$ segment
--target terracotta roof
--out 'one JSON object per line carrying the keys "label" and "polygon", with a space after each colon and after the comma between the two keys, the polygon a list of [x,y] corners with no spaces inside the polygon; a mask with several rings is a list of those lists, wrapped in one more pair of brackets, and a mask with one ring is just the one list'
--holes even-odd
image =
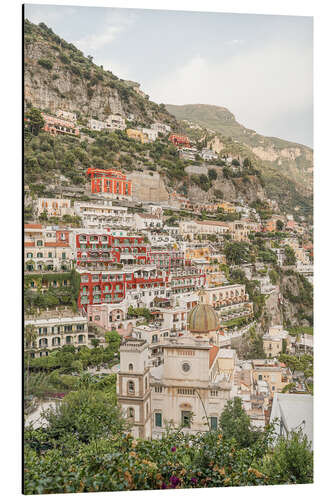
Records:
{"label": "terracotta roof", "polygon": [[211,367],[216,357],[219,350],[219,347],[213,345],[210,350],[209,353],[209,368]]}
{"label": "terracotta roof", "polygon": [[40,224],[25,224],[24,227],[26,229],[42,229],[42,225]]}
{"label": "terracotta roof", "polygon": [[229,225],[226,223],[219,221],[210,221],[207,220],[203,221],[194,221],[198,224],[203,225],[220,226],[229,228]]}
{"label": "terracotta roof", "polygon": [[45,247],[69,247],[69,243],[67,242],[45,242]]}
{"label": "terracotta roof", "polygon": [[146,214],[138,213],[137,215],[142,218],[153,219],[160,219],[157,215],[151,214]]}

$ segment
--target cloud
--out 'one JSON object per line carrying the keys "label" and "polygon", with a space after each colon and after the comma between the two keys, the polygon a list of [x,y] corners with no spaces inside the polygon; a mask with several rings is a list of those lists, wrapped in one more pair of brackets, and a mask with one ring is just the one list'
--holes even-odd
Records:
{"label": "cloud", "polygon": [[35,24],[44,23],[50,27],[55,23],[66,17],[75,15],[77,13],[77,9],[70,7],[66,6],[61,8],[61,6],[33,5],[25,4],[25,17],[29,19],[29,21]]}
{"label": "cloud", "polygon": [[235,39],[231,40],[224,42],[228,45],[243,45],[245,42],[245,40],[239,39]]}
{"label": "cloud", "polygon": [[135,20],[135,15],[129,12],[125,14],[117,12],[112,8],[111,11],[107,16],[102,26],[96,33],[92,33],[74,42],[82,51],[93,53],[104,48],[118,38],[122,33],[131,28]]}
{"label": "cloud", "polygon": [[122,26],[109,26],[101,33],[93,34],[76,41],[73,43],[76,45],[83,51],[93,52],[98,50],[102,48],[106,45],[111,43],[125,28]]}
{"label": "cloud", "polygon": [[300,46],[283,43],[276,43],[254,50],[244,50],[223,60],[213,60],[197,55],[191,59],[175,72],[162,75],[149,86],[145,85],[151,98],[159,102],[176,104],[195,103],[212,104],[226,107],[235,114],[239,121],[250,128],[264,129],[266,125],[273,123],[271,118],[277,119],[308,108],[312,105],[312,50]]}

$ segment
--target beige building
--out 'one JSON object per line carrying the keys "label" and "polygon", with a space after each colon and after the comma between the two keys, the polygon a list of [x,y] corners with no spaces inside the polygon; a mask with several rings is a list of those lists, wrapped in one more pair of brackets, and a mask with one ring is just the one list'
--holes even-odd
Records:
{"label": "beige building", "polygon": [[290,337],[287,331],[283,330],[282,325],[277,325],[270,327],[269,332],[263,336],[263,348],[265,353],[268,358],[274,358],[278,357],[280,353],[282,353],[285,348],[286,352],[290,350],[291,342]]}
{"label": "beige building", "polygon": [[152,368],[149,359],[150,346],[147,340],[127,339],[120,348],[120,368],[117,381],[117,392],[118,400],[124,414],[132,425],[132,433],[135,437],[150,438],[160,438],[169,424],[182,427],[185,432],[194,433],[217,428],[219,417],[227,400],[232,397],[235,362],[235,353],[228,352],[209,342],[217,336],[218,320],[214,310],[208,305],[203,303],[203,295],[200,293],[200,303],[192,309],[188,317],[190,334],[173,338],[160,337],[161,362]]}
{"label": "beige building", "polygon": [[253,381],[255,387],[263,381],[268,384],[269,391],[271,395],[275,392],[281,392],[284,387],[292,381],[291,371],[282,363],[276,360],[252,360],[253,372]]}
{"label": "beige building", "polygon": [[39,216],[45,212],[48,217],[61,217],[65,215],[74,215],[74,211],[71,207],[71,199],[42,198],[38,198],[37,203],[37,215]]}
{"label": "beige building", "polygon": [[192,241],[195,236],[201,235],[224,235],[229,233],[229,227],[227,223],[215,221],[198,221],[195,220],[191,221],[181,221],[179,225],[179,233],[184,237],[189,236]]}
{"label": "beige building", "polygon": [[74,313],[70,310],[59,311],[47,311],[39,314],[37,319],[27,319],[25,322],[25,327],[32,326],[35,328],[36,338],[32,346],[25,346],[33,349],[32,357],[37,357],[48,356],[49,352],[65,345],[72,345],[77,348],[81,346],[91,346],[88,337],[87,317]]}

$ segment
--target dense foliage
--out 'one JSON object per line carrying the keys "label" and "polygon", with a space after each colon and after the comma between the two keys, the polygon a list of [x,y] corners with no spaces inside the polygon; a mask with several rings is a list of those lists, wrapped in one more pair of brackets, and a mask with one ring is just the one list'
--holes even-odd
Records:
{"label": "dense foliage", "polygon": [[218,430],[191,435],[170,427],[161,440],[135,440],[128,433],[122,419],[107,393],[87,388],[67,396],[60,407],[45,414],[49,426],[37,430],[27,429],[25,437],[25,494],[166,489],[304,483],[312,482],[312,453],[306,440],[299,434],[292,434],[289,439],[279,439],[274,449],[272,427],[262,431],[252,429],[239,401],[229,402],[220,419]]}

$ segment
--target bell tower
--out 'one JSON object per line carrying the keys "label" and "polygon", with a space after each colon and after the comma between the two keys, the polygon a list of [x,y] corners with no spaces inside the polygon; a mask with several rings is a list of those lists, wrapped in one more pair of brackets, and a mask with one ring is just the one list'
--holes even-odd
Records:
{"label": "bell tower", "polygon": [[126,419],[131,425],[131,432],[134,437],[147,438],[151,438],[151,401],[150,378],[150,373],[148,353],[148,343],[144,340],[140,340],[133,338],[128,338],[120,347],[120,369],[117,375],[117,394],[118,402]]}

